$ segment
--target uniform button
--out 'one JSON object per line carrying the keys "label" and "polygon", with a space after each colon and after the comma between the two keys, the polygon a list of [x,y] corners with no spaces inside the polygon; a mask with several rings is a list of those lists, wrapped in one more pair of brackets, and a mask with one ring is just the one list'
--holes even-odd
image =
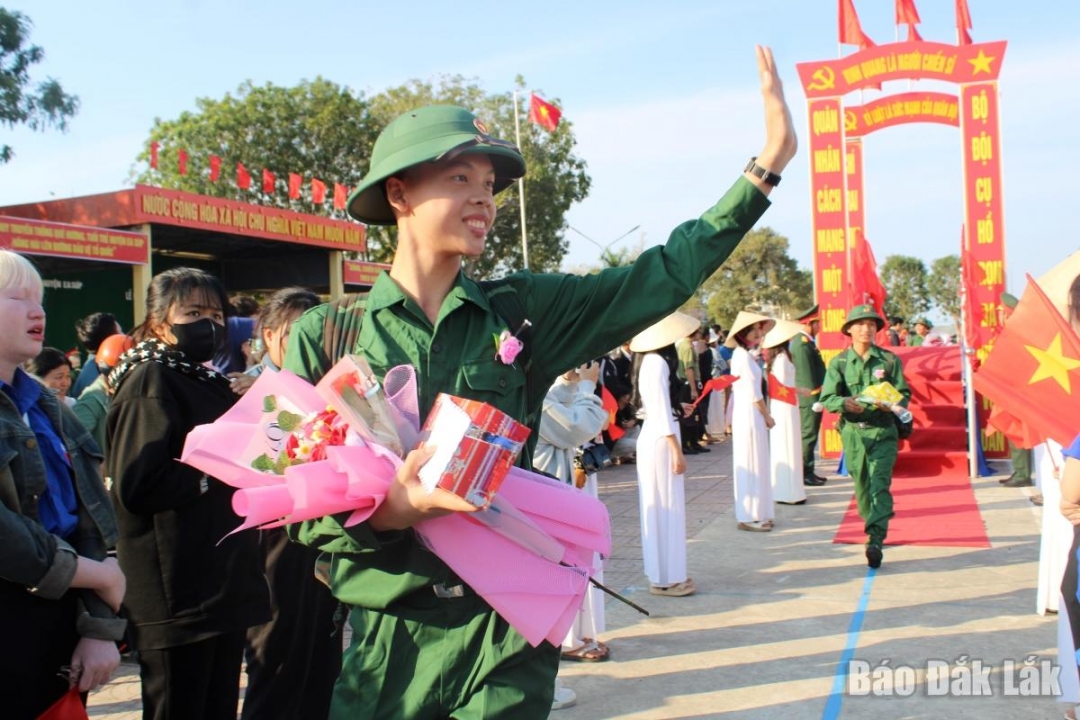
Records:
{"label": "uniform button", "polygon": [[441,352],[441,345],[437,343],[431,346],[431,350],[432,352],[437,354],[437,353]]}
{"label": "uniform button", "polygon": [[25,443],[25,444],[27,448],[32,449],[36,448],[37,444],[37,443],[35,439],[27,439]]}
{"label": "uniform button", "polygon": [[501,379],[500,378],[499,383],[500,388],[505,388],[506,386],[506,381],[505,379]]}

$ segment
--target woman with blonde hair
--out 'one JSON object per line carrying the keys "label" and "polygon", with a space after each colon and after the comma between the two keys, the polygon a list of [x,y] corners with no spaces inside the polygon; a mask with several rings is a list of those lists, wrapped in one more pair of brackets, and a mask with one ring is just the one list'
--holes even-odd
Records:
{"label": "woman with blonde hair", "polygon": [[762,369],[757,358],[750,353],[759,345],[765,333],[772,329],[776,321],[761,315],[743,311],[738,314],[730,330],[725,344],[734,350],[731,362],[731,373],[739,378],[732,386],[733,401],[732,424],[733,483],[735,496],[735,510],[739,530],[768,533],[773,528],[774,511],[772,490],[769,478],[769,430],[775,424],[763,394]]}

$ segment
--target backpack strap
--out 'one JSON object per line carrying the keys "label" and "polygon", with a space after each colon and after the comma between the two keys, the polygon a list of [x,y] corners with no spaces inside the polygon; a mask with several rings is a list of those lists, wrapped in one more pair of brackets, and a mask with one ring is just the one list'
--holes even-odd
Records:
{"label": "backpack strap", "polygon": [[368,293],[350,293],[328,303],[323,329],[323,349],[331,367],[340,359],[354,351],[361,327]]}

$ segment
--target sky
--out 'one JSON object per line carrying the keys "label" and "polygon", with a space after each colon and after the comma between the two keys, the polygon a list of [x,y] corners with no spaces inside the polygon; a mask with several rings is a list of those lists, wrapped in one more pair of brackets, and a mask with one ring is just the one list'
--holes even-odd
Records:
{"label": "sky", "polygon": [[[591,194],[569,211],[567,267],[598,262],[601,248],[636,228],[611,248],[661,244],[676,225],[700,214],[718,199],[764,145],[764,126],[753,44],[772,46],[802,145],[762,222],[791,239],[790,253],[804,269],[812,268],[806,103],[794,64],[837,57],[837,4],[832,0],[563,1],[467,5],[427,0],[381,4],[364,0],[327,6],[272,0],[166,0],[162,2],[39,0],[4,4],[31,17],[32,41],[45,49],[45,60],[31,71],[34,78],[54,77],[82,101],[67,133],[4,129],[3,136],[17,155],[0,169],[0,205],[112,191],[131,186],[135,161],[156,118],[171,119],[194,109],[197,97],[220,98],[246,81],[289,86],[318,75],[371,95],[414,79],[460,74],[492,93],[509,91],[520,74],[529,88],[561,107],[592,180]],[[1080,202],[1080,4],[969,0],[975,42],[1008,40],[1000,81],[1007,288],[1020,295],[1026,273],[1038,277],[1079,247],[1074,211]],[[866,235],[880,261],[890,254],[916,255],[926,263],[959,250],[962,209],[960,129],[935,125],[908,125],[876,132],[864,139]],[[916,0],[924,40],[955,42],[954,0]],[[880,44],[896,40],[893,0],[854,0],[865,32]],[[849,104],[862,104],[880,96],[873,90],[846,98]],[[885,84],[883,94],[908,91],[904,81]],[[921,80],[910,89],[956,91]]]}

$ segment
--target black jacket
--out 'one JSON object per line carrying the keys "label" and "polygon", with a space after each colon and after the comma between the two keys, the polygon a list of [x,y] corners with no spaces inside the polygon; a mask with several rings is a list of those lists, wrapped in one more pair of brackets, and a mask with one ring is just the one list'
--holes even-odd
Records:
{"label": "black jacket", "polygon": [[202,380],[152,361],[139,364],[124,378],[113,399],[106,422],[109,450],[106,473],[112,480],[120,536],[117,555],[128,580],[125,604],[135,627],[137,647],[159,649],[200,641],[212,636],[261,624],[269,619],[269,594],[256,534],[248,531],[225,537],[242,522],[231,509],[233,489],[178,461],[188,432],[197,425],[213,422],[237,400],[227,383]]}

